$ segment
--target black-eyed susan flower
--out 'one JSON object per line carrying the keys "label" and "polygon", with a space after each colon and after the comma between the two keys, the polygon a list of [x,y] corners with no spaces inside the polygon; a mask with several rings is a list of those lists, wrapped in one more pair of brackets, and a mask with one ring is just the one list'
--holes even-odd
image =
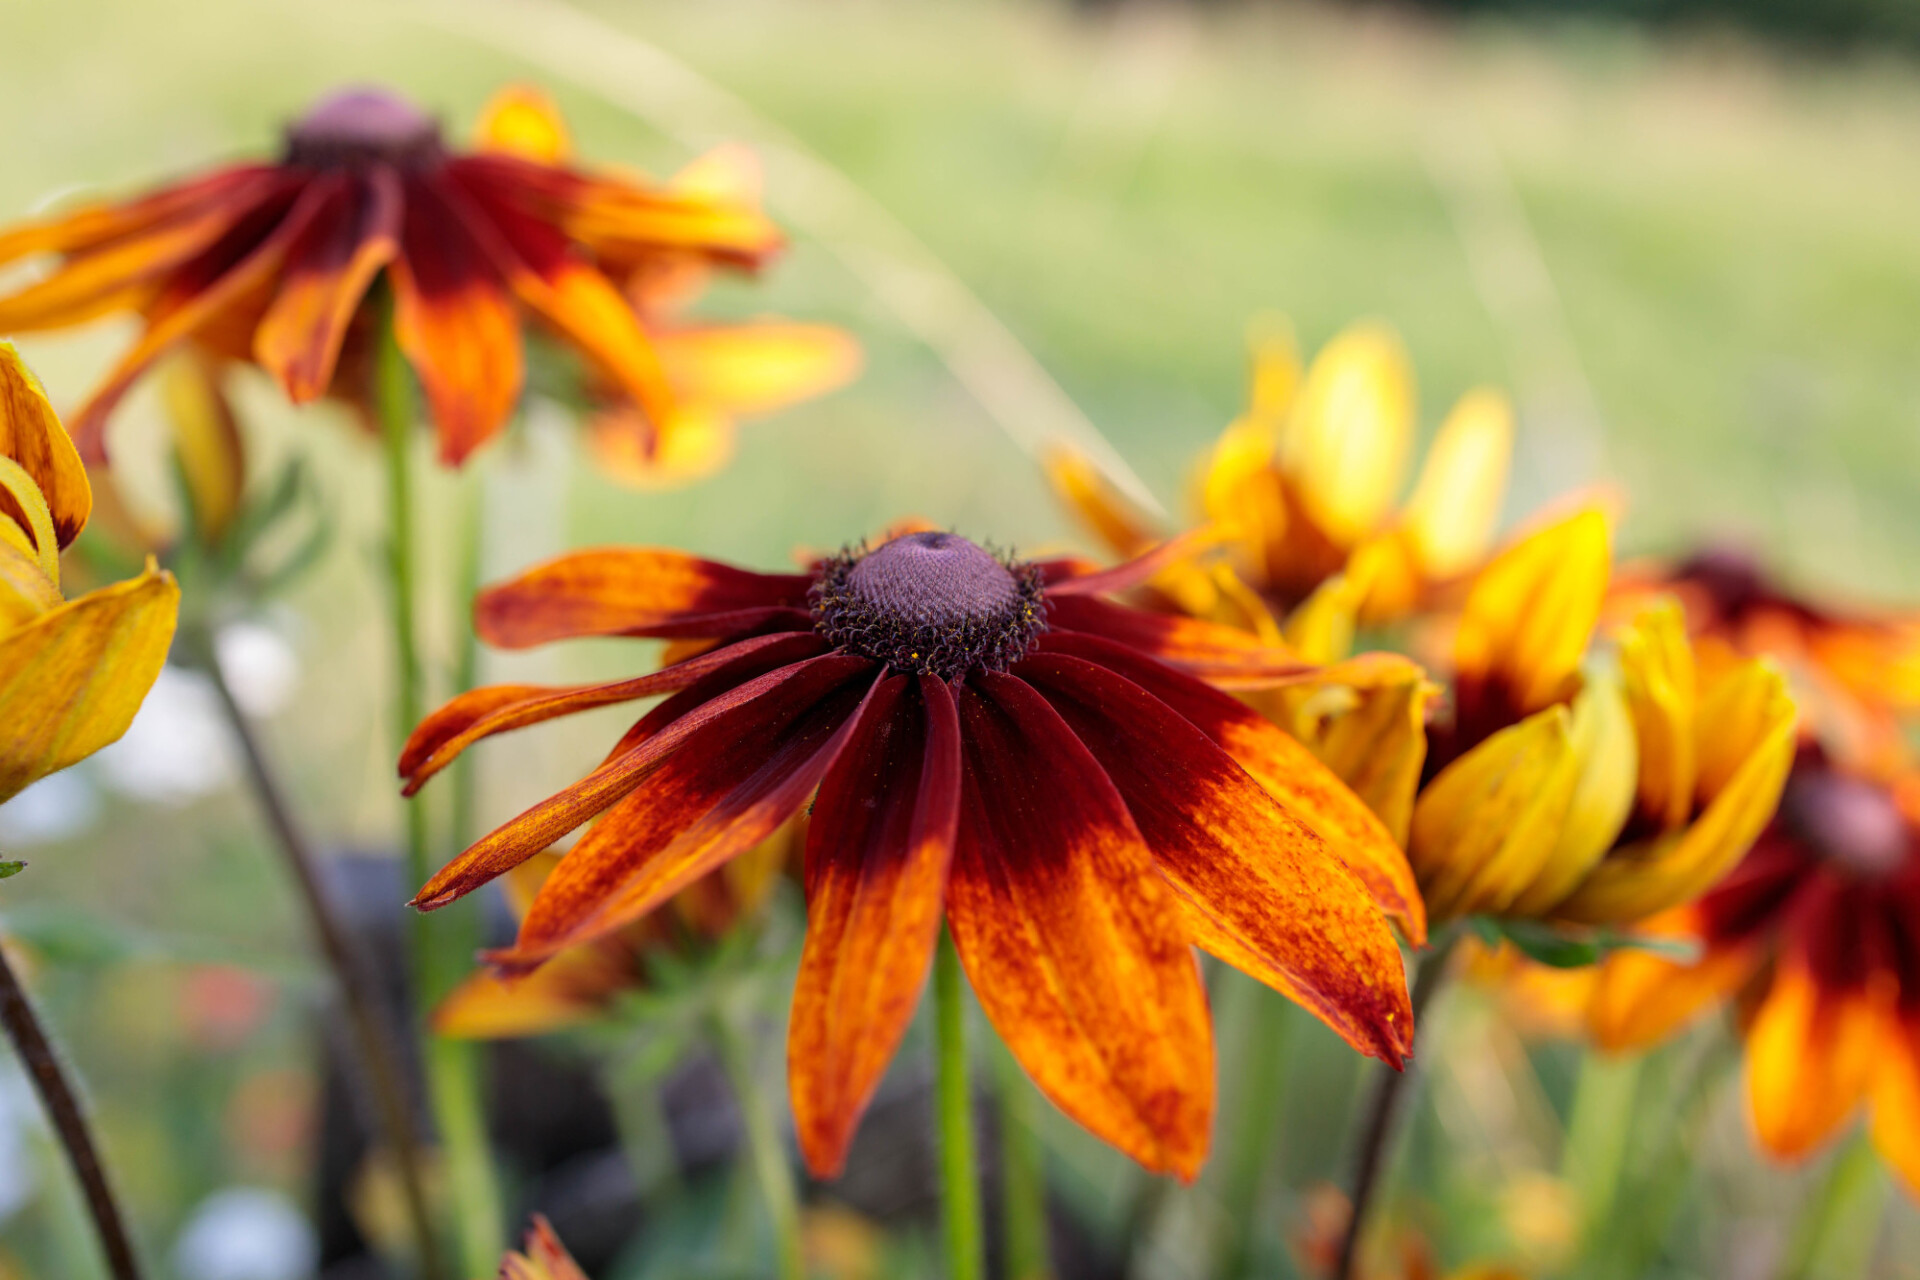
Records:
{"label": "black-eyed susan flower", "polygon": [[1192,946],[1199,945],[1302,1003],[1362,1051],[1398,1065],[1411,1043],[1410,1007],[1389,914],[1417,938],[1425,924],[1402,857],[1377,819],[1291,738],[1205,681],[1258,685],[1296,676],[1298,661],[1233,628],[1119,607],[1099,597],[1139,584],[1166,556],[1095,574],[1072,562],[1016,562],[949,533],[917,532],[816,562],[807,573],[762,575],[664,550],[594,550],[567,555],[480,595],[475,626],[488,642],[513,649],[578,636],[653,636],[710,645],[650,676],[572,689],[504,686],[463,694],[420,725],[399,763],[410,793],[480,738],[583,709],[666,693],[589,776],[489,834],[430,879],[415,904],[431,910],[487,883],[598,815],[539,890],[501,967],[523,971],[642,917],[788,820],[813,797],[804,872],[809,920],[788,1041],[794,1113],[810,1167],[837,1173],[858,1119],[910,1020],[944,918],[987,1015],[1039,1087],[1073,1117],[1150,1168],[1192,1177],[1207,1153],[1213,1105],[1212,1033]]}
{"label": "black-eyed susan flower", "polygon": [[1495,557],[1473,580],[1455,630],[1453,712],[1431,728],[1426,779],[1413,811],[1408,852],[1434,919],[1480,914],[1611,924],[1629,923],[1695,898],[1733,867],[1770,819],[1793,756],[1795,713],[1781,674],[1771,663],[1691,644],[1677,602],[1650,603],[1614,635],[1611,654],[1589,654],[1610,572],[1610,522],[1603,510],[1587,507],[1539,528]]}
{"label": "black-eyed susan flower", "polygon": [[0,264],[38,254],[58,255],[52,272],[0,301],[0,333],[61,327],[113,312],[138,311],[147,327],[73,419],[83,455],[102,460],[106,417],[133,381],[161,354],[187,338],[268,370],[296,403],[314,400],[368,366],[365,297],[383,274],[393,288],[395,337],[425,388],[445,460],[455,464],[499,431],[517,400],[523,379],[522,314],[576,348],[655,423],[671,419],[675,396],[655,346],[616,285],[657,252],[751,267],[779,246],[779,234],[757,209],[627,178],[496,152],[450,152],[433,117],[391,92],[356,88],[329,97],[290,126],[276,160],[234,164],[124,203],[92,204],[0,232]]}
{"label": "black-eyed susan flower", "polygon": [[1869,1111],[1871,1140],[1914,1195],[1920,1196],[1920,775],[1872,776],[1838,766],[1810,744],[1800,751],[1777,816],[1735,871],[1692,905],[1655,918],[1642,928],[1695,941],[1701,953],[1690,963],[1647,952],[1616,953],[1600,968],[1588,1011],[1588,1025],[1601,1046],[1623,1050],[1651,1045],[1719,1003],[1736,999],[1744,1014],[1748,1099],[1754,1131],[1764,1149],[1785,1160],[1803,1158],[1822,1146],[1864,1107]]}
{"label": "black-eyed susan flower", "polygon": [[[706,254],[662,251],[637,262],[618,282],[655,347],[674,399],[669,416],[652,415],[603,377],[593,385],[589,440],[602,473],[634,488],[661,489],[687,484],[722,468],[732,457],[738,423],[826,393],[854,379],[862,365],[862,349],[850,334],[834,326],[767,316],[734,323],[695,323],[683,317],[684,307],[704,289],[715,265]],[[500,91],[483,112],[474,137],[478,150],[516,155],[535,163],[564,163],[571,157],[570,134],[555,104],[537,89],[515,84]],[[744,146],[721,146],[697,159],[667,181],[664,189],[683,198],[742,208],[758,208],[763,195],[758,159]]]}
{"label": "black-eyed susan flower", "polygon": [[163,666],[177,619],[179,592],[171,576],[149,564],[143,575],[67,600],[62,596],[59,554],[80,532],[91,511],[91,490],[78,454],[39,385],[10,344],[0,343],[0,802],[42,777],[71,765],[121,737]]}
{"label": "black-eyed susan flower", "polygon": [[[1413,371],[1398,336],[1384,325],[1367,321],[1345,329],[1323,348],[1303,374],[1290,328],[1273,324],[1254,330],[1250,406],[1217,440],[1202,464],[1198,504],[1203,516],[1230,535],[1230,575],[1184,563],[1170,566],[1152,585],[1178,609],[1260,630],[1283,622],[1297,645],[1307,632],[1344,625],[1347,644],[1354,618],[1375,622],[1404,616],[1434,584],[1461,577],[1485,557],[1500,510],[1512,443],[1512,411],[1504,395],[1488,387],[1464,395],[1441,425],[1410,495],[1399,503],[1417,428]],[[1163,536],[1081,460],[1062,455],[1048,468],[1057,490],[1117,555],[1135,555]],[[1287,616],[1312,599],[1316,607],[1296,620]]]}

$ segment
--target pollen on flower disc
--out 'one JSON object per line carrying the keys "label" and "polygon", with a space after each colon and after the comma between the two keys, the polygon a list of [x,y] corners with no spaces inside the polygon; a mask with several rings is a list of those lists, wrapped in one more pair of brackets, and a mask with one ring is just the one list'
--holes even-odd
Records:
{"label": "pollen on flower disc", "polygon": [[1000,671],[1023,656],[1045,624],[1038,573],[1030,567],[1008,562],[961,536],[929,531],[899,537],[870,552],[845,554],[828,562],[810,595],[816,631],[843,649],[879,661],[899,671],[932,673],[951,680],[974,668]]}
{"label": "pollen on flower disc", "polygon": [[439,154],[440,136],[437,120],[400,96],[378,89],[358,88],[338,92],[323,100],[286,130],[287,162],[320,167],[369,163],[378,161],[399,164],[423,161]]}

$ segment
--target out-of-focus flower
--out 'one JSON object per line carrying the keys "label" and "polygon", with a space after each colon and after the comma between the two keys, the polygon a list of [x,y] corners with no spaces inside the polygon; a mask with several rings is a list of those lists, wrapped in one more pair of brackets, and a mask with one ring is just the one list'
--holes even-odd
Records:
{"label": "out-of-focus flower", "polygon": [[1212,1031],[1191,947],[1198,944],[1305,1005],[1361,1050],[1398,1065],[1413,1033],[1400,957],[1383,911],[1417,934],[1423,921],[1402,856],[1376,818],[1290,737],[1202,679],[1256,685],[1298,676],[1294,658],[1226,626],[1118,607],[1099,598],[1143,582],[1164,556],[1093,574],[1076,562],[1025,563],[997,556],[954,534],[919,532],[822,560],[802,574],[762,575],[660,549],[575,552],[482,593],[475,610],[480,636],[509,649],[593,634],[719,640],[719,645],[649,676],[568,690],[510,686],[472,691],[433,714],[416,732],[399,763],[410,793],[480,738],[584,709],[670,692],[587,778],[499,828],[443,868],[414,899],[431,910],[494,879],[598,814],[531,903],[515,946],[493,960],[523,970],[627,925],[772,832],[815,793],[804,861],[809,920],[788,1037],[796,1125],[810,1166],[823,1175],[839,1171],[856,1124],[910,1020],[944,915],[986,1014],[1039,1087],[1071,1116],[1148,1167],[1192,1178],[1206,1155],[1213,1106]]}
{"label": "out-of-focus flower", "polygon": [[574,1261],[545,1217],[535,1214],[527,1232],[520,1252],[510,1251],[503,1257],[497,1280],[587,1280],[586,1275]]}
{"label": "out-of-focus flower", "polygon": [[1409,856],[1434,919],[1480,914],[1611,924],[1629,923],[1693,899],[1733,867],[1771,817],[1793,755],[1794,709],[1780,672],[1768,663],[1689,643],[1677,602],[1653,602],[1616,633],[1612,666],[1587,655],[1608,583],[1610,526],[1603,511],[1587,507],[1539,529],[1499,554],[1473,581],[1455,633],[1454,717],[1430,733],[1429,775],[1413,810]]}
{"label": "out-of-focus flower", "polygon": [[[587,1023],[604,1014],[622,994],[645,986],[648,953],[673,949],[685,935],[709,940],[723,935],[739,917],[753,914],[763,905],[793,851],[791,828],[783,828],[754,849],[730,861],[682,890],[666,907],[560,953],[527,974],[508,975],[489,969],[475,973],[447,996],[433,1013],[433,1026],[440,1035],[487,1039],[533,1036]],[[517,866],[503,878],[508,901],[518,919],[524,919],[539,890],[562,860],[559,854],[542,853]]]}
{"label": "out-of-focus flower", "polygon": [[780,235],[755,207],[506,152],[450,153],[432,116],[385,90],[355,89],[335,94],[289,127],[278,160],[234,164],[128,202],[93,204],[0,232],[0,263],[43,252],[60,256],[55,271],[0,301],[0,332],[54,328],[129,309],[143,314],[147,328],[75,416],[75,435],[88,458],[104,460],[107,415],[135,379],[160,355],[186,338],[268,370],[295,402],[312,401],[368,370],[365,295],[383,271],[393,290],[396,339],[426,389],[444,460],[455,465],[500,430],[518,397],[523,378],[522,311],[580,351],[655,423],[671,420],[676,402],[658,352],[616,285],[657,252],[753,267],[780,245]]}
{"label": "out-of-focus flower", "polygon": [[1920,614],[1891,610],[1839,608],[1795,594],[1773,580],[1751,556],[1726,548],[1699,553],[1671,566],[1655,563],[1626,566],[1614,594],[1629,601],[1649,593],[1669,593],[1683,600],[1689,627],[1695,636],[1710,636],[1747,655],[1767,655],[1787,669],[1808,723],[1817,725],[1825,748],[1871,769],[1897,768],[1907,749],[1901,721],[1920,712]]}
{"label": "out-of-focus flower", "polygon": [[[1248,411],[1225,430],[1204,462],[1199,504],[1204,516],[1231,535],[1231,577],[1188,562],[1171,566],[1152,584],[1180,610],[1260,629],[1320,595],[1314,612],[1344,619],[1349,644],[1353,618],[1377,623],[1407,614],[1430,586],[1470,572],[1487,553],[1505,489],[1513,432],[1511,407],[1500,392],[1483,387],[1465,394],[1440,427],[1410,497],[1395,506],[1410,461],[1416,422],[1413,372],[1397,334],[1382,324],[1363,321],[1327,343],[1303,375],[1290,327],[1269,324],[1254,330],[1252,386]],[[1059,456],[1048,467],[1056,489],[1116,554],[1132,556],[1164,537],[1077,457]]]}
{"label": "out-of-focus flower", "polygon": [[[608,475],[635,488],[660,489],[688,483],[721,468],[732,457],[737,420],[772,412],[838,388],[853,379],[863,362],[859,343],[838,327],[768,318],[733,324],[693,325],[677,318],[679,310],[704,287],[711,263],[697,254],[661,252],[640,262],[620,283],[656,350],[674,397],[671,414],[650,416],[609,384],[599,389],[589,437],[598,461]],[[570,151],[569,132],[554,103],[538,90],[518,85],[505,87],[488,105],[475,132],[478,149],[550,164],[566,162]],[[700,158],[665,184],[665,190],[685,198],[754,207],[762,201],[758,160],[742,147],[724,146]]]}
{"label": "out-of-focus flower", "polygon": [[1745,1012],[1749,1102],[1755,1132],[1765,1149],[1787,1160],[1806,1156],[1837,1132],[1864,1104],[1870,1110],[1872,1141],[1914,1194],[1920,1197],[1920,773],[1874,779],[1839,767],[1815,745],[1801,750],[1776,818],[1738,869],[1692,906],[1655,918],[1642,928],[1696,941],[1702,953],[1691,965],[1646,952],[1620,952],[1601,968],[1589,1013],[1590,1028],[1601,1046],[1625,1050],[1655,1043],[1706,1009],[1737,995]]}
{"label": "out-of-focus flower", "polygon": [[37,779],[72,765],[122,736],[163,665],[177,619],[179,592],[172,578],[149,562],[142,575],[65,600],[61,594],[59,552],[79,534],[91,510],[91,491],[80,459],[42,390],[10,344],[0,343],[0,801],[6,800]]}

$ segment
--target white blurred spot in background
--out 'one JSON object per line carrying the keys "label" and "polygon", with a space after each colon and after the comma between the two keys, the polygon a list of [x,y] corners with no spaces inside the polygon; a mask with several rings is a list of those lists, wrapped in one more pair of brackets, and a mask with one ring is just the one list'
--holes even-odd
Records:
{"label": "white blurred spot in background", "polygon": [[212,1193],[195,1209],[177,1239],[173,1251],[174,1273],[197,1280],[298,1280],[311,1274],[317,1260],[317,1241],[311,1225],[289,1198],[270,1189],[235,1187]]}
{"label": "white blurred spot in background", "polygon": [[93,759],[102,781],[115,791],[142,801],[181,805],[223,789],[237,777],[237,757],[213,687],[204,675],[168,664],[162,672],[122,740],[100,751]]}
{"label": "white blurred spot in background", "polygon": [[286,707],[298,687],[300,663],[292,645],[273,627],[257,622],[238,622],[222,628],[216,638],[216,651],[222,672],[242,710],[252,717],[270,717]]}
{"label": "white blurred spot in background", "polygon": [[47,776],[0,805],[0,849],[60,842],[80,835],[92,825],[101,810],[97,789],[82,771],[69,770]]}

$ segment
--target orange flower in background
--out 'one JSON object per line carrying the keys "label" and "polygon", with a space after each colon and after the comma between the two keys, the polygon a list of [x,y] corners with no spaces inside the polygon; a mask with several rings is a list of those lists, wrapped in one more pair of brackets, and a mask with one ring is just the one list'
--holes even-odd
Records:
{"label": "orange flower in background", "polygon": [[149,562],[143,575],[66,600],[62,594],[59,554],[80,532],[91,512],[93,495],[80,459],[40,386],[9,343],[0,343],[0,802],[42,777],[68,767],[121,737],[164,665],[177,620],[179,591],[172,577]]}
{"label": "orange flower in background", "polygon": [[1636,1049],[1657,1042],[1705,1010],[1737,994],[1745,1011],[1749,1103],[1755,1132],[1765,1149],[1786,1160],[1804,1157],[1826,1142],[1864,1106],[1871,1112],[1871,1139],[1913,1194],[1920,1197],[1920,774],[1880,780],[1845,770],[1811,745],[1800,752],[1776,819],[1737,870],[1695,904],[1647,923],[1649,931],[1695,939],[1703,949],[1696,963],[1682,964],[1649,952],[1619,952],[1601,968],[1589,1011],[1589,1027],[1602,1047]]}
{"label": "orange flower in background", "polygon": [[1212,1032],[1192,945],[1199,945],[1304,1004],[1362,1051],[1400,1064],[1413,1037],[1400,954],[1383,912],[1417,938],[1425,923],[1403,859],[1379,821],[1293,740],[1206,681],[1259,687],[1298,676],[1298,660],[1232,628],[1122,608],[1099,597],[1138,585],[1181,547],[1099,574],[1067,561],[1024,563],[996,556],[954,534],[919,532],[819,561],[805,574],[762,575],[664,550],[606,549],[570,554],[483,593],[475,609],[480,636],[508,649],[582,636],[651,636],[715,644],[652,675],[584,688],[498,687],[459,696],[420,725],[399,763],[410,793],[480,738],[572,712],[666,693],[591,775],[494,831],[441,870],[415,899],[432,910],[488,882],[598,815],[538,892],[501,967],[523,971],[638,919],[787,821],[815,792],[804,860],[809,922],[790,1026],[789,1068],[795,1118],[809,1166],[823,1177],[839,1171],[855,1126],[911,1018],[944,917],[985,1012],[1039,1087],[1071,1116],[1151,1169],[1193,1177],[1208,1150],[1213,1103]]}
{"label": "orange flower in background", "polygon": [[[588,1023],[606,1014],[622,994],[646,985],[646,957],[653,952],[674,950],[684,937],[718,939],[739,919],[764,905],[781,871],[799,850],[790,826],[682,890],[668,907],[560,953],[530,973],[509,975],[486,969],[472,975],[444,999],[433,1014],[433,1028],[440,1034],[464,1038],[492,1039],[534,1036]],[[542,853],[515,867],[504,879],[508,901],[517,918],[524,919],[538,891],[560,862],[560,854]]]}
{"label": "orange flower in background", "polygon": [[[601,470],[627,485],[644,489],[674,488],[713,473],[731,459],[738,419],[772,412],[843,386],[857,375],[863,361],[860,346],[848,333],[832,326],[766,318],[731,324],[687,325],[675,314],[706,286],[712,264],[698,254],[661,252],[643,261],[621,283],[657,350],[675,400],[672,414],[650,419],[640,407],[603,386],[589,436]],[[517,85],[504,88],[488,105],[476,130],[476,147],[541,163],[564,163],[571,151],[570,134],[553,101],[534,88]],[[688,198],[758,208],[763,189],[757,158],[746,148],[727,146],[701,157],[665,184],[668,191]]]}
{"label": "orange flower in background", "polygon": [[589,1280],[574,1261],[545,1217],[541,1215],[535,1215],[525,1237],[521,1252],[510,1251],[502,1258],[497,1280]]}
{"label": "orange flower in background", "polygon": [[445,461],[456,464],[499,431],[519,397],[524,375],[521,334],[523,311],[575,348],[656,423],[672,419],[676,400],[658,352],[617,286],[654,254],[669,253],[751,268],[780,246],[778,231],[753,207],[517,155],[451,153],[431,115],[385,90],[353,89],[329,97],[289,127],[278,160],[235,164],[121,204],[94,204],[0,232],[0,264],[38,253],[59,255],[52,273],[0,301],[0,333],[55,328],[130,309],[144,315],[147,327],[74,417],[76,438],[89,460],[104,460],[106,417],[134,380],[162,353],[187,338],[264,367],[297,403],[321,398],[344,371],[367,363],[345,348],[369,342],[371,327],[358,323],[368,291],[383,271],[393,290],[395,335],[424,386]]}
{"label": "orange flower in background", "polygon": [[[1353,618],[1379,623],[1406,615],[1432,586],[1469,572],[1485,557],[1500,510],[1512,445],[1512,410],[1502,393],[1483,387],[1464,395],[1438,430],[1412,493],[1396,508],[1417,428],[1413,372],[1398,336],[1384,325],[1365,321],[1334,336],[1303,374],[1290,327],[1271,324],[1254,329],[1250,407],[1221,436],[1204,462],[1199,505],[1204,516],[1231,534],[1231,575],[1178,563],[1153,584],[1178,609],[1263,630],[1320,593],[1315,613],[1329,611],[1346,619],[1344,643],[1350,643]],[[1063,455],[1048,468],[1056,489],[1117,554],[1133,556],[1164,536],[1106,485],[1085,461]],[[1342,651],[1313,653],[1322,660],[1345,656]]]}
{"label": "orange flower in background", "polygon": [[1432,726],[1425,780],[1413,810],[1408,851],[1430,911],[1436,919],[1478,914],[1601,924],[1630,923],[1691,900],[1733,868],[1772,816],[1793,755],[1795,712],[1781,673],[1769,663],[1690,643],[1677,602],[1653,601],[1613,634],[1610,651],[1590,652],[1608,586],[1611,522],[1599,508],[1585,508],[1545,525],[1503,550],[1474,578],[1455,630],[1453,715]]}

